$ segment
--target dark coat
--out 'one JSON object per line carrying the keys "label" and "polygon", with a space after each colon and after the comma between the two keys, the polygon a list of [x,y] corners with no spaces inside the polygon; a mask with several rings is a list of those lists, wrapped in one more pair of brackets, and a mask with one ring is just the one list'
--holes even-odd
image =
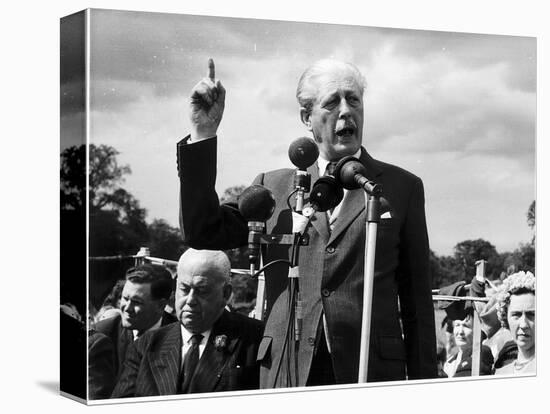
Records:
{"label": "dark coat", "polygon": [[[481,345],[481,351],[480,360],[480,368],[479,375],[493,375],[493,358],[492,353],[489,347]],[[472,350],[471,348],[469,354],[465,355],[456,370],[453,378],[458,377],[466,377],[472,375]],[[447,363],[453,362],[458,356],[458,351],[452,355],[452,356],[448,358]]]}
{"label": "dark coat", "polygon": [[109,398],[113,390],[115,383],[115,362],[115,353],[113,344],[111,338],[103,334],[90,329],[88,339],[88,385],[89,383],[88,393],[89,399],[100,399]]}
{"label": "dark coat", "polygon": [[[258,345],[262,337],[263,323],[239,314],[225,311],[214,325],[189,387],[189,393],[257,389],[259,385],[259,366],[256,360]],[[181,351],[182,347],[181,326],[179,322],[142,335],[129,349],[124,369],[112,395],[112,398],[166,395],[178,394],[178,380],[181,372],[182,360]],[[216,337],[226,335],[226,345],[221,349],[215,346]]]}
{"label": "dark coat", "polygon": [[[392,219],[382,219],[378,227],[377,248],[376,252],[368,381],[378,381],[429,378],[437,377],[435,329],[428,256],[429,251],[424,208],[424,194],[422,180],[405,170],[373,159],[362,149],[361,159],[369,178],[383,185],[385,198],[390,202]],[[351,190],[344,199],[334,230],[330,232],[325,213],[316,213],[306,231],[310,244],[301,248],[299,260],[300,290],[304,306],[303,332],[298,352],[299,387],[305,385],[309,374],[319,325],[323,311],[326,316],[336,383],[356,383],[358,378],[363,290],[366,210],[363,190]],[[185,138],[178,145],[178,165],[180,178],[181,224],[186,243],[195,248],[224,249],[246,245],[249,228],[234,205],[220,205],[214,188],[216,176],[216,138],[188,145]],[[288,321],[288,267],[279,263],[266,272],[267,323],[258,358],[262,363],[261,387],[286,386],[287,369],[285,362],[278,368]],[[292,218],[286,200],[293,188],[294,169],[283,169],[259,175],[255,181],[271,190],[277,203],[273,217],[267,221],[267,233],[287,234],[292,232]],[[265,249],[263,257],[264,264],[277,259],[289,259],[289,246],[271,245]],[[314,183],[318,177],[318,168],[316,164],[308,169]]]}
{"label": "dark coat", "polygon": [[[114,374],[113,385],[117,382],[123,367],[129,345],[134,342],[133,334],[130,329],[123,328],[121,321],[121,316],[117,314],[117,316],[97,322],[95,328],[96,331],[104,334],[110,338],[115,348],[114,363]],[[164,311],[162,319],[161,326],[165,326],[178,320],[176,317]]]}

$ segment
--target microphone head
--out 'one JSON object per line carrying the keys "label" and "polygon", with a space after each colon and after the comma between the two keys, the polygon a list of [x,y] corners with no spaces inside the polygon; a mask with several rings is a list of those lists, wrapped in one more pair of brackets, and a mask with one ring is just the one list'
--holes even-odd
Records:
{"label": "microphone head", "polygon": [[315,207],[317,211],[322,212],[328,211],[328,210],[337,206],[343,198],[344,194],[343,188],[340,186],[335,178],[331,176],[323,176],[316,181],[310,193],[309,198],[310,203]]}
{"label": "microphone head", "polygon": [[302,170],[306,170],[310,166],[314,164],[317,159],[319,155],[319,150],[314,140],[310,138],[306,137],[302,137],[295,140],[290,144],[289,148],[288,153],[290,160],[298,169]]}
{"label": "microphone head", "polygon": [[272,215],[275,208],[275,200],[271,191],[261,185],[257,184],[246,188],[238,198],[238,209],[247,222],[253,221],[266,222]]}
{"label": "microphone head", "polygon": [[334,175],[340,184],[346,189],[350,190],[360,188],[359,184],[355,180],[354,178],[356,174],[359,174],[366,177],[366,169],[360,161],[360,160],[352,156],[348,156],[341,159],[337,164],[334,173]]}

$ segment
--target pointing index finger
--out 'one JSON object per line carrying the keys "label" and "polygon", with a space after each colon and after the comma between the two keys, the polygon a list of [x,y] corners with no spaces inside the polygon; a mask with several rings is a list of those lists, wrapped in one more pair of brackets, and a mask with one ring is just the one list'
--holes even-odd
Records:
{"label": "pointing index finger", "polygon": [[209,58],[208,63],[208,77],[214,84],[215,82],[215,67],[214,62],[212,58]]}

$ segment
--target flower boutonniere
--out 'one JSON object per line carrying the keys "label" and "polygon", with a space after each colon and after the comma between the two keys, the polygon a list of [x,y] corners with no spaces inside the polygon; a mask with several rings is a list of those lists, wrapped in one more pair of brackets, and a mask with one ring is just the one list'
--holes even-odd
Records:
{"label": "flower boutonniere", "polygon": [[225,349],[227,345],[227,336],[225,335],[219,335],[215,337],[214,343],[216,350],[221,351]]}

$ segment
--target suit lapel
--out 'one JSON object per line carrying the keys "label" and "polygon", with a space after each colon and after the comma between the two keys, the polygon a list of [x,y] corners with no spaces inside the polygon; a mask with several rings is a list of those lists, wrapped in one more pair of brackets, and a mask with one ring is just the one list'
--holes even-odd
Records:
{"label": "suit lapel", "polygon": [[[344,199],[335,223],[334,229],[330,235],[328,242],[328,244],[334,242],[355,219],[362,213],[365,208],[365,192],[361,189],[357,189],[348,191]],[[361,154],[360,160],[367,170],[367,178],[376,182],[376,177],[380,176],[382,172],[375,163],[375,162],[363,147]]]}
{"label": "suit lapel", "polygon": [[[225,310],[222,315],[215,324],[213,328],[207,344],[199,362],[189,388],[189,393],[200,392],[210,392],[214,391],[216,386],[219,382],[230,356],[233,354],[239,340],[238,336],[234,334],[230,317]],[[216,337],[223,335],[227,336],[226,346],[222,349],[216,349],[215,343]]]}
{"label": "suit lapel", "polygon": [[164,339],[162,344],[160,344],[158,352],[148,354],[148,359],[152,374],[158,389],[160,395],[177,394],[178,381],[181,364],[181,354],[182,344],[180,323],[177,323],[171,328]]}
{"label": "suit lapel", "polygon": [[363,190],[352,190],[348,191],[342,203],[340,210],[336,219],[334,229],[331,234],[327,244],[331,244],[361,213],[365,208],[365,198]]}
{"label": "suit lapel", "polygon": [[120,375],[124,368],[124,362],[126,358],[126,354],[128,347],[133,341],[133,335],[132,330],[124,328],[121,322],[119,322],[118,327],[119,331],[117,348],[118,354],[118,375]]}

